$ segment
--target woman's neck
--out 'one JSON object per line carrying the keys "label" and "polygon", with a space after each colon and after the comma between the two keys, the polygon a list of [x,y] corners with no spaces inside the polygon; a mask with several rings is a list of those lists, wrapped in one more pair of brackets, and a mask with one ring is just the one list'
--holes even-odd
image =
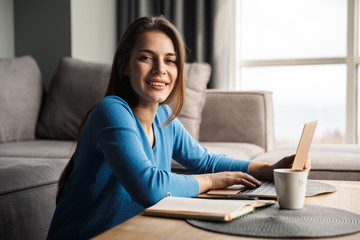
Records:
{"label": "woman's neck", "polygon": [[136,115],[140,122],[149,140],[151,147],[153,147],[155,143],[155,139],[154,135],[153,124],[157,110],[158,105],[152,105],[150,106],[138,106],[133,109],[134,114]]}

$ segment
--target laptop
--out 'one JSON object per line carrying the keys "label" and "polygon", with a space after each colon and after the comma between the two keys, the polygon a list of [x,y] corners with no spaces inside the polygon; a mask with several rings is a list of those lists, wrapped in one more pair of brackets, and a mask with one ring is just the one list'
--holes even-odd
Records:
{"label": "laptop", "polygon": [[[248,189],[241,185],[234,185],[225,189],[212,190],[206,193],[208,196],[212,196],[215,198],[220,197],[229,198],[227,197],[239,198],[244,196],[247,197],[276,198],[275,186],[273,182],[264,181],[261,186],[255,189]],[[317,125],[318,120],[306,123],[305,123],[297,148],[294,161],[291,169],[302,169],[305,164],[310,148]]]}

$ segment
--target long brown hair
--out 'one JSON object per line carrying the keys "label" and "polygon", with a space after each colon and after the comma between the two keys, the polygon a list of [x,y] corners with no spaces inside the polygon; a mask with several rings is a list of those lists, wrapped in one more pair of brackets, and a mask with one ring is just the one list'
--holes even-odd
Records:
{"label": "long brown hair", "polygon": [[[139,36],[143,33],[156,30],[164,33],[172,40],[176,54],[176,62],[178,70],[178,76],[173,89],[165,101],[159,104],[168,104],[174,101],[172,113],[163,125],[165,126],[178,116],[183,107],[185,99],[184,65],[186,58],[185,45],[181,35],[173,24],[163,16],[152,16],[139,18],[129,25],[122,37],[118,45],[114,56],[110,78],[105,96],[114,95],[118,96],[127,102],[132,109],[138,106],[139,102],[139,97],[131,87],[129,78],[122,74],[130,59],[131,52],[135,45]],[[58,188],[56,198],[56,203],[57,203],[65,187],[67,181],[73,169],[74,153],[66,166],[60,176],[58,184]],[[84,125],[92,109],[92,107],[85,116],[80,126],[76,139],[76,142],[78,140]]]}

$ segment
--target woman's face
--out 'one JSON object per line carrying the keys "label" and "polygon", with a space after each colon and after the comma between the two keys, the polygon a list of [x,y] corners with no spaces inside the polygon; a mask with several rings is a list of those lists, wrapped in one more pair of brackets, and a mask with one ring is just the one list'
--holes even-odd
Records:
{"label": "woman's face", "polygon": [[134,47],[131,52],[130,60],[124,71],[124,75],[129,77],[132,88],[136,92],[139,97],[139,101],[141,105],[149,105],[158,104],[166,100],[174,87],[178,74],[176,54],[172,40],[167,35],[160,31],[150,31],[140,35],[137,40]]}

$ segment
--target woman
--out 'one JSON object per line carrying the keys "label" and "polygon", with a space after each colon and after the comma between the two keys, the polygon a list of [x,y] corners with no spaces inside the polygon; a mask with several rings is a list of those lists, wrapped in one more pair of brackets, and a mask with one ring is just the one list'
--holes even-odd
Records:
{"label": "woman", "polygon": [[[76,150],[60,178],[56,209],[49,232],[48,239],[88,239],[134,216],[163,198],[168,194],[175,196],[191,197],[212,189],[222,188],[235,184],[241,184],[253,188],[260,185],[258,179],[272,179],[272,169],[282,167],[290,167],[294,157],[287,157],[272,165],[264,163],[252,163],[248,161],[235,159],[225,155],[211,153],[195,141],[176,118],[184,103],[185,87],[183,71],[185,59],[185,48],[182,38],[174,26],[163,17],[145,17],[137,20],[129,26],[118,46],[115,55],[109,84],[105,98],[92,108],[83,121]],[[171,161],[172,157],[197,175],[183,175],[171,173]],[[166,105],[174,100],[174,109],[172,110]]]}

